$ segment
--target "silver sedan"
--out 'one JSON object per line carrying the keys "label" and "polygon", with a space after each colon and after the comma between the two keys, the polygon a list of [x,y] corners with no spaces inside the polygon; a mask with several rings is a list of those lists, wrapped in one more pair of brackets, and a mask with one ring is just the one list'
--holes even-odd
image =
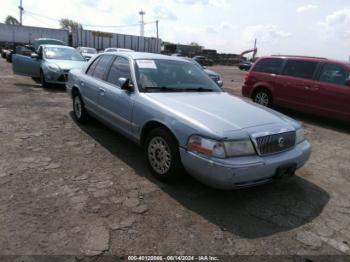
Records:
{"label": "silver sedan", "polygon": [[299,123],[273,110],[261,107],[246,100],[231,95],[225,92],[201,69],[192,63],[181,58],[146,53],[130,52],[118,52],[114,53],[103,53],[93,58],[83,70],[71,70],[68,77],[67,90],[73,101],[74,115],[79,122],[84,123],[92,116],[98,119],[144,148],[145,155],[151,172],[160,180],[171,181],[186,173],[190,174],[207,185],[222,189],[230,189],[257,185],[293,176],[296,170],[304,165],[310,156],[310,144],[305,140],[303,130]]}

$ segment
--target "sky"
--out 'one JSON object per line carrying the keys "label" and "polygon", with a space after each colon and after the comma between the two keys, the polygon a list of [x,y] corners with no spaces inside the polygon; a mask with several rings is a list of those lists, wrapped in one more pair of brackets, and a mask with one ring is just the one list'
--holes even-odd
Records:
{"label": "sky", "polygon": [[[207,48],[216,49],[221,53],[233,53],[238,54],[253,47],[254,39],[258,40],[258,56],[278,54],[319,56],[349,61],[350,51],[350,0],[221,0],[58,0],[23,0],[24,13],[23,24],[26,25],[59,28],[58,19],[63,18],[69,18],[83,24],[85,29],[140,35],[139,23],[140,19],[138,12],[142,10],[146,12],[145,22],[153,22],[159,19],[159,36],[164,41],[186,44],[196,42]],[[1,0],[0,21],[3,22],[7,15],[19,16],[18,5],[20,0]],[[156,30],[155,23],[150,23],[145,26],[145,36],[156,36]],[[131,25],[127,27],[118,27],[118,26]],[[102,26],[116,26],[112,28]]]}

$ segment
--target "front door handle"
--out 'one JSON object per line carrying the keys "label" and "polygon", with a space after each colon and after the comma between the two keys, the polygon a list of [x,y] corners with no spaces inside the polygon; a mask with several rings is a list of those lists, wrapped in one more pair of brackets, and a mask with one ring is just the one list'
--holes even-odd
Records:
{"label": "front door handle", "polygon": [[105,94],[105,90],[103,88],[99,88],[99,91],[100,95],[104,95]]}
{"label": "front door handle", "polygon": [[85,84],[82,80],[80,83],[83,88],[85,85]]}

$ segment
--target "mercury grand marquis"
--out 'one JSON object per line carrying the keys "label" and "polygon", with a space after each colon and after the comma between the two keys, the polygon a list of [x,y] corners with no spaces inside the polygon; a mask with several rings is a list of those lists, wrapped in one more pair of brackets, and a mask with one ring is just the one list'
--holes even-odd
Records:
{"label": "mercury grand marquis", "polygon": [[143,147],[150,171],[157,178],[163,181],[173,181],[183,174],[188,173],[203,183],[219,189],[231,189],[258,185],[293,176],[296,170],[304,165],[310,157],[310,145],[304,137],[304,131],[299,123],[284,115],[267,108],[262,107],[242,98],[233,96],[225,92],[209,78],[203,70],[192,63],[181,58],[148,53],[130,52],[101,53],[93,59],[81,70],[70,70],[66,85],[67,91],[72,99],[74,116],[78,122],[84,123],[92,116]]}

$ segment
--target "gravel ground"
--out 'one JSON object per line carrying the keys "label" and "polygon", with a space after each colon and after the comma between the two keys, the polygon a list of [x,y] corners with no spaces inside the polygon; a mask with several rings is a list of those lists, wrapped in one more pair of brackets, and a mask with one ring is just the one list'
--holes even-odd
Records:
{"label": "gravel ground", "polygon": [[[306,135],[313,147],[312,157],[305,167],[297,172],[297,176],[280,184],[271,184],[255,188],[225,192],[211,189],[190,178],[172,186],[155,181],[148,171],[140,148],[96,121],[84,126],[78,124],[72,119],[71,102],[61,87],[43,89],[30,78],[13,75],[9,64],[1,58],[0,65],[0,255],[99,255],[103,254],[124,255],[146,254],[237,255],[350,255],[350,128],[344,124],[295,112],[282,111],[303,122],[306,128]],[[239,95],[244,74],[233,67],[216,66],[212,68],[222,74],[229,92]]]}

